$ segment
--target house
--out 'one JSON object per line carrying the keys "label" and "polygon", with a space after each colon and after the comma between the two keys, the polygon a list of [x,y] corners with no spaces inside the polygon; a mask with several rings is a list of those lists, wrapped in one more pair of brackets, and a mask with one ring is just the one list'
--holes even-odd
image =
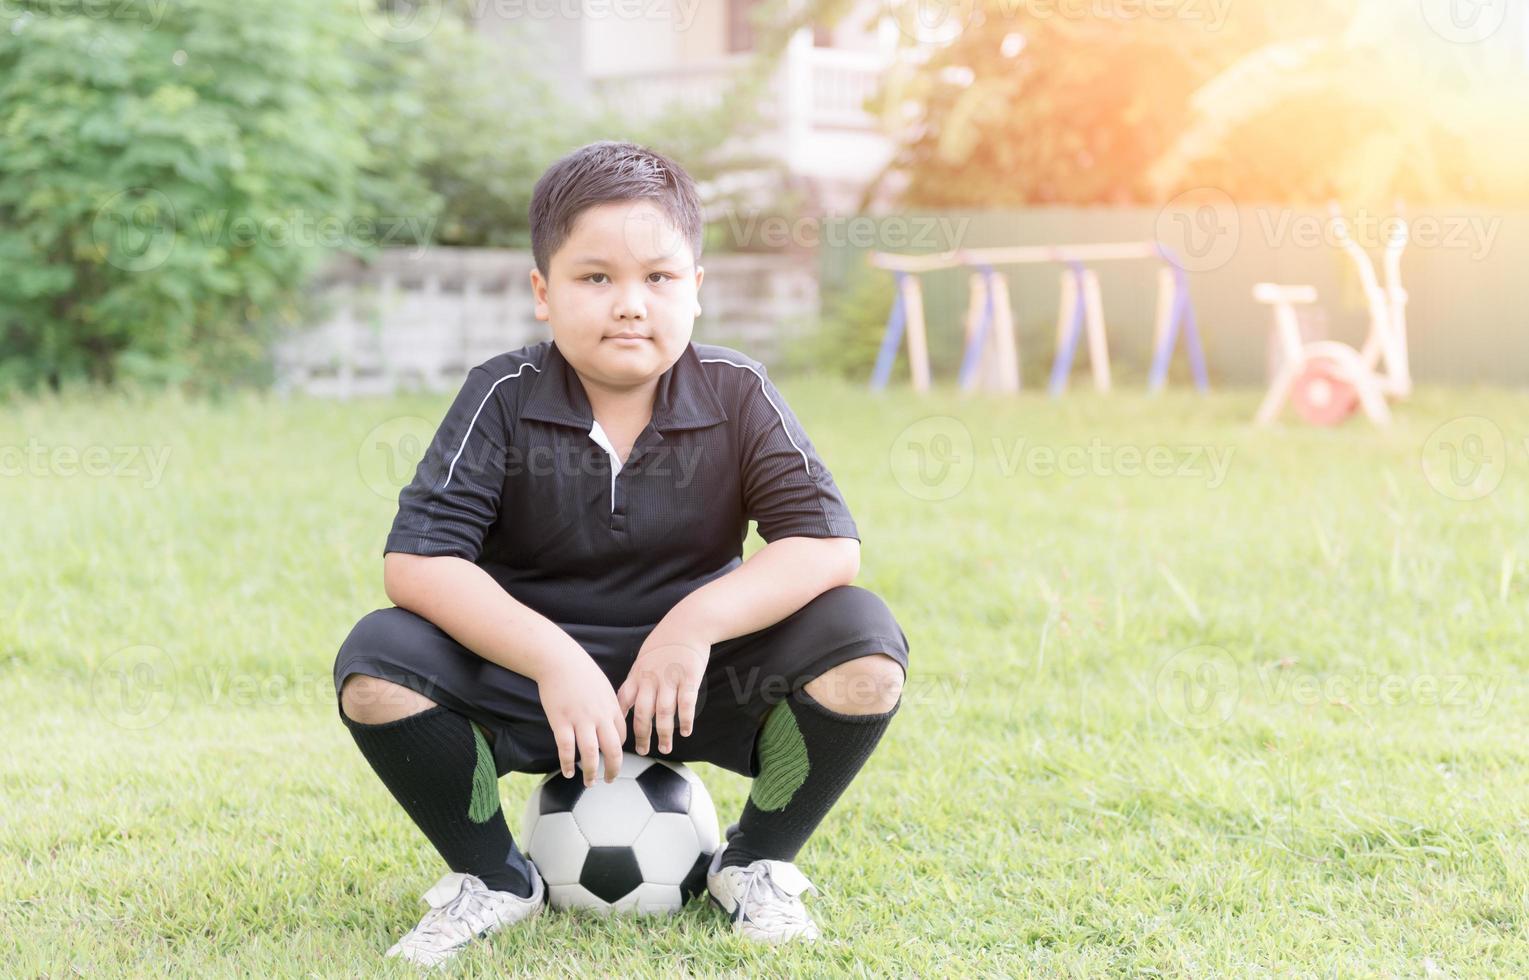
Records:
{"label": "house", "polygon": [[[728,87],[757,54],[755,15],[768,6],[758,0],[483,0],[474,12],[478,29],[490,35],[519,36],[548,52],[544,67],[572,99],[606,98],[626,112],[651,115],[670,107],[714,108]],[[862,108],[896,58],[899,25],[884,13],[883,0],[861,0],[835,25],[800,30],[790,40],[771,79],[761,112],[768,126],[755,142],[736,148],[779,161],[815,201],[815,211],[842,214],[857,208],[862,192],[891,160],[895,146],[876,118]]]}

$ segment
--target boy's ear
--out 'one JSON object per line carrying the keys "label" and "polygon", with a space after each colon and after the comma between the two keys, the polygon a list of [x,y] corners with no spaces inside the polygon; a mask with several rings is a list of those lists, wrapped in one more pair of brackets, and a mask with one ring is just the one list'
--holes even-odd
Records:
{"label": "boy's ear", "polygon": [[530,272],[530,282],[535,302],[534,315],[539,321],[547,321],[551,315],[547,301],[547,282],[541,275],[539,270],[533,266]]}
{"label": "boy's ear", "polygon": [[697,302],[694,315],[699,316],[702,311],[699,302],[699,293],[704,275],[704,268],[698,264],[696,267],[696,280]]}

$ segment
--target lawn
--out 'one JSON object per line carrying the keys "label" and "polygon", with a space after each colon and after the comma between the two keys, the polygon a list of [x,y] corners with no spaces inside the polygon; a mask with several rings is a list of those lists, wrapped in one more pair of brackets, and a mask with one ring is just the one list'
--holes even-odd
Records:
{"label": "lawn", "polygon": [[[763,951],[731,938],[717,909],[699,900],[674,919],[637,921],[555,914],[498,935],[456,962],[462,975],[712,974],[1529,976],[1529,703],[1523,683],[1529,632],[1529,394],[1422,390],[1384,433],[1358,420],[1336,430],[1250,427],[1257,393],[971,397],[947,389],[925,398],[791,378],[780,383],[845,492],[864,538],[861,584],[885,597],[910,639],[912,668],[901,711],[876,754],[797,861],[822,892],[808,900],[826,935],[819,946]],[[420,895],[446,869],[370,771],[336,716],[329,669],[353,621],[383,604],[380,557],[405,459],[448,405],[444,394],[342,404],[249,396],[219,405],[127,396],[22,402],[0,411],[0,502],[7,546],[0,555],[0,972],[15,975],[413,975],[380,953],[423,912]],[[735,774],[700,764],[724,823],[736,816],[749,786]],[[514,774],[500,783],[513,830],[535,777]]]}

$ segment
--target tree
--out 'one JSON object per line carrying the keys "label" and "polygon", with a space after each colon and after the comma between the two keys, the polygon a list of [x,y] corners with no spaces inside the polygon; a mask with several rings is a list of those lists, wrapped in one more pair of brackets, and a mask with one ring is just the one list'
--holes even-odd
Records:
{"label": "tree", "polygon": [[[1113,4],[1069,15],[1067,5],[967,0],[945,6],[965,17],[949,43],[932,50],[911,46],[877,100],[890,129],[909,132],[891,168],[909,176],[905,204],[929,207],[997,207],[1036,204],[1153,204],[1195,187],[1214,186],[1241,200],[1318,204],[1335,195],[1355,204],[1390,204],[1391,199],[1514,202],[1529,194],[1521,175],[1529,158],[1525,87],[1486,59],[1480,46],[1453,44],[1430,29],[1416,3],[1370,0],[1308,0],[1226,6],[1224,21],[1210,19],[1216,5],[1183,5],[1172,18],[1126,14],[1151,5]],[[890,4],[896,12],[924,6],[909,0]]]}
{"label": "tree", "polygon": [[1153,194],[1146,171],[1187,122],[1189,94],[1217,68],[1217,41],[1198,26],[1175,20],[1124,20],[1036,15],[1026,5],[993,3],[974,8],[974,16],[948,44],[931,52],[910,46],[875,105],[890,126],[909,133],[890,169],[907,172],[906,203],[929,207],[997,207],[1037,203],[1122,204],[1146,200]]}
{"label": "tree", "polygon": [[1235,198],[1314,203],[1335,197],[1355,206],[1388,208],[1392,201],[1521,203],[1529,199],[1523,175],[1529,168],[1529,102],[1522,84],[1505,84],[1500,68],[1485,60],[1476,46],[1449,44],[1417,16],[1416,6],[1365,0],[1345,18],[1326,22],[1347,25],[1335,34],[1308,22],[1307,30],[1256,47],[1201,86],[1193,96],[1191,122],[1154,165],[1152,177],[1159,196],[1170,196],[1188,186],[1216,186]]}
{"label": "tree", "polygon": [[317,260],[355,234],[352,219],[367,212],[368,200],[409,195],[388,179],[355,120],[368,117],[368,72],[357,52],[376,43],[344,0],[189,0],[167,5],[144,1],[113,4],[109,17],[93,5],[13,4],[0,13],[0,315],[0,387],[60,386],[71,381],[181,383],[198,390],[254,369],[276,325],[299,317],[295,292]]}
{"label": "tree", "polygon": [[[764,123],[758,110],[761,95],[793,28],[804,19],[785,17],[782,0],[760,6],[757,53],[706,112],[679,108],[633,121],[623,106],[598,100],[574,104],[539,69],[538,54],[528,38],[503,33],[489,40],[471,28],[468,5],[447,9],[420,43],[395,46],[392,68],[395,88],[411,94],[418,108],[417,127],[423,149],[412,157],[422,178],[441,201],[439,220],[418,242],[483,247],[529,247],[528,206],[535,182],[550,163],[582,144],[602,139],[624,139],[653,147],[681,163],[707,192],[707,211],[718,215],[739,204],[748,191],[724,189],[716,178],[745,171],[763,175],[777,187],[786,179],[778,164],[765,157],[744,154],[733,148]],[[384,130],[390,143],[395,126]]]}

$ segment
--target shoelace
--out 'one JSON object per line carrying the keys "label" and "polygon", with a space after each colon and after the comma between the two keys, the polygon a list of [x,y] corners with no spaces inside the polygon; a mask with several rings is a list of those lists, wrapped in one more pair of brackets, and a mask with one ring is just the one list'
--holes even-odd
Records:
{"label": "shoelace", "polygon": [[757,868],[745,869],[744,874],[747,879],[739,901],[751,920],[763,926],[771,927],[786,926],[805,927],[811,924],[811,920],[801,902],[781,889],[772,879],[768,865],[760,864]]}
{"label": "shoelace", "polygon": [[414,931],[418,935],[435,939],[441,939],[454,943],[473,938],[477,932],[469,919],[479,912],[487,895],[486,890],[472,888],[464,882],[461,892],[449,904],[430,910]]}

